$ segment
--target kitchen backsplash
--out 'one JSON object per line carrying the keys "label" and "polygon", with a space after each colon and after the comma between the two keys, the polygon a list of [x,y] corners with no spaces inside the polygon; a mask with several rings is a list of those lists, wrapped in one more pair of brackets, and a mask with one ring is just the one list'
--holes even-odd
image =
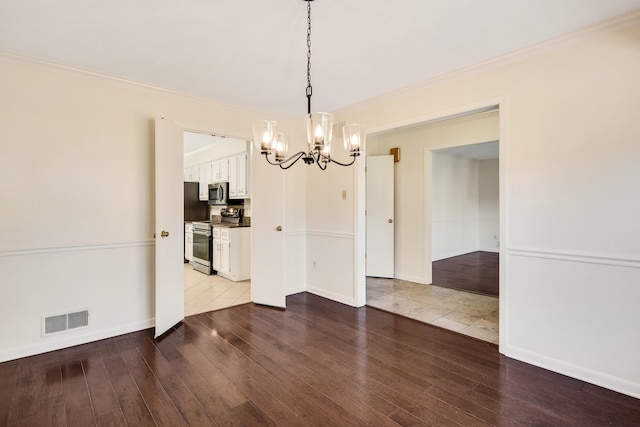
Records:
{"label": "kitchen backsplash", "polygon": [[[244,211],[244,216],[246,217],[250,217],[251,215],[251,199],[244,199],[244,204],[241,206],[236,206],[243,209]],[[208,207],[210,208],[209,212],[209,218],[213,215],[219,215],[220,213],[220,209],[225,206],[218,206],[212,205]],[[228,206],[232,206],[234,205],[230,205]]]}

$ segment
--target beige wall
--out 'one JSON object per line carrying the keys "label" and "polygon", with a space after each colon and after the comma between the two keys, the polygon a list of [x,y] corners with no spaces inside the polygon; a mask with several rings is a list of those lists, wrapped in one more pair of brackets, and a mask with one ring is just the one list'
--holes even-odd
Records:
{"label": "beige wall", "polygon": [[[601,28],[409,88],[336,112],[337,119],[366,123],[374,133],[495,104],[500,104],[500,189],[502,228],[501,232],[500,351],[509,356],[640,397],[640,341],[632,339],[640,322],[640,313],[632,301],[640,301],[640,221],[639,185],[640,129],[637,116],[640,109],[640,16],[634,15],[612,27]],[[355,214],[354,228],[364,219]],[[342,182],[324,183],[339,188]],[[354,291],[346,288],[342,290],[346,296]],[[327,205],[322,212],[331,211],[332,205]],[[420,173],[411,182],[420,182]]]}
{"label": "beige wall", "polygon": [[[7,55],[0,55],[0,237],[0,319],[12,328],[0,328],[0,360],[6,360],[152,326],[154,317],[154,120],[158,116],[164,116],[189,129],[251,139],[251,122],[268,114],[211,103],[204,100]],[[40,336],[41,316],[65,313],[84,309],[90,309],[90,328],[44,338]],[[305,215],[299,215],[299,203],[291,202],[285,211],[296,228],[304,228]],[[286,181],[304,198],[304,176],[299,174]],[[286,127],[295,128],[301,123],[284,117],[273,117]],[[290,279],[298,289],[305,279],[297,270]],[[296,242],[304,254],[304,242]]]}

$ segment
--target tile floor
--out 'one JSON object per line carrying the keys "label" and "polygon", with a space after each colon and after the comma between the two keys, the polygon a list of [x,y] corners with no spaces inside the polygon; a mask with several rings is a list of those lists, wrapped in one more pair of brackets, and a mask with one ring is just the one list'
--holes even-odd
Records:
{"label": "tile floor", "polygon": [[204,274],[194,270],[190,264],[184,264],[185,292],[185,316],[196,314],[251,302],[251,281],[233,282],[217,275],[208,276]]}
{"label": "tile floor", "polygon": [[436,286],[420,284],[396,279],[374,278],[368,276],[366,280],[367,292],[367,305],[395,313],[493,343],[498,343],[498,298]]}

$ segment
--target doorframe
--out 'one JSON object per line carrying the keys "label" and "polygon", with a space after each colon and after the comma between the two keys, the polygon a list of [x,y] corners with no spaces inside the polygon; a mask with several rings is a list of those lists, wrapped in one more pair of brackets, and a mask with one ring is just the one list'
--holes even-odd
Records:
{"label": "doorframe", "polygon": [[[508,148],[509,144],[508,125],[508,97],[505,95],[457,106],[405,120],[372,128],[366,133],[370,135],[410,126],[422,125],[464,116],[492,108],[498,108],[499,126],[499,136],[498,140],[500,157],[499,166],[499,182],[500,242],[499,255],[500,259],[499,268],[499,352],[504,354],[507,345],[509,310],[508,276],[509,266],[509,261],[507,257],[507,249],[509,240],[508,213]],[[356,262],[355,273],[355,288],[356,302],[366,303],[365,238],[366,219],[364,215],[365,197],[366,191],[363,165],[362,170],[355,173],[356,184],[355,221],[354,230],[357,236],[354,249]],[[423,210],[425,217],[424,234],[423,238],[425,242],[431,242],[431,225],[426,220],[428,208],[429,220],[431,216],[425,193],[423,200]],[[424,170],[423,181],[427,175]],[[426,263],[424,274],[426,279]]]}

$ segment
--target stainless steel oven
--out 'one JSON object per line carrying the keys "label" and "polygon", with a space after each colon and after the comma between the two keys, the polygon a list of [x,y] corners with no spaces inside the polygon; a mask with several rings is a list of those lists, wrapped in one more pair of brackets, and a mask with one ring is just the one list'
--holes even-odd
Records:
{"label": "stainless steel oven", "polygon": [[212,256],[212,236],[211,227],[209,222],[192,222],[193,238],[193,254],[192,263],[193,269],[208,275],[212,274],[211,266]]}

